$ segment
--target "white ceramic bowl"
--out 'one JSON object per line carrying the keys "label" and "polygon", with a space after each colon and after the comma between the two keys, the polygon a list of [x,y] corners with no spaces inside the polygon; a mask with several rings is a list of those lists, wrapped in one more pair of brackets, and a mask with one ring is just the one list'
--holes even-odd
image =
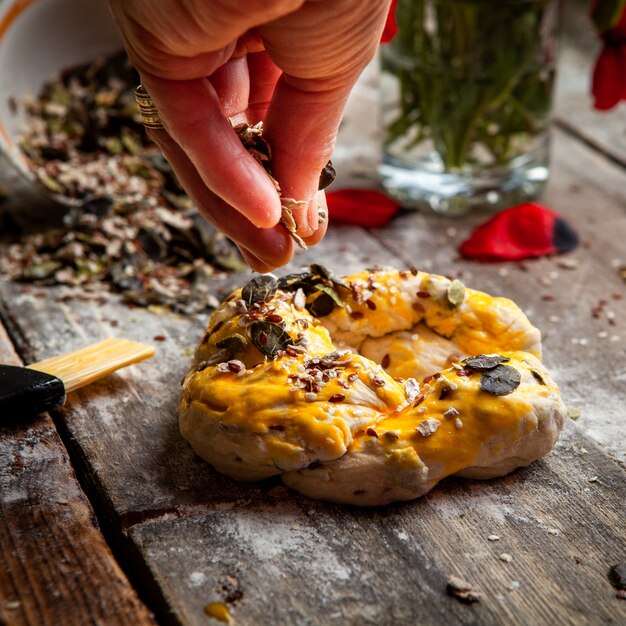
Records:
{"label": "white ceramic bowl", "polygon": [[[25,98],[36,96],[47,79],[66,68],[89,61],[99,56],[112,53],[122,48],[122,43],[105,0],[0,0],[0,149],[8,159],[32,185],[44,190],[37,182],[18,146],[19,137],[24,124],[20,106],[15,113],[10,104],[12,98],[18,103]],[[67,204],[73,203],[66,198],[54,197],[57,201]]]}

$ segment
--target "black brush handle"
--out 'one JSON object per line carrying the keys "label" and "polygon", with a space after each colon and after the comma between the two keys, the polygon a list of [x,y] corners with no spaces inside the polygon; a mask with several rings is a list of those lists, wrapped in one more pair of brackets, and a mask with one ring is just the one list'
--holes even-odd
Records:
{"label": "black brush handle", "polygon": [[14,422],[55,408],[64,404],[66,396],[64,384],[59,378],[46,373],[18,366],[0,365],[0,425],[9,421]]}

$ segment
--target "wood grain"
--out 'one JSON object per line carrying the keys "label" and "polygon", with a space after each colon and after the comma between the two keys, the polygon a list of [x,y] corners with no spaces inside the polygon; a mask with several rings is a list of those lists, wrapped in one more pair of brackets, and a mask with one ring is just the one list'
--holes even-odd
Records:
{"label": "wood grain", "polygon": [[[206,625],[203,607],[210,602],[226,602],[237,624],[366,625],[516,624],[541,626],[625,623],[626,603],[617,598],[605,575],[611,565],[626,558],[623,518],[626,491],[623,472],[594,445],[590,445],[571,424],[554,452],[544,460],[502,479],[486,482],[449,480],[420,501],[368,510],[318,503],[296,495],[268,491],[268,496],[259,500],[254,492],[247,497],[178,512],[132,526],[129,534],[152,575],[157,579],[174,614],[188,625]],[[468,606],[446,595],[446,579],[451,573],[465,578],[485,594],[480,604]],[[498,558],[503,552],[512,556],[511,563]],[[489,541],[490,534],[500,536],[498,541]],[[587,480],[599,475],[597,483]]]}
{"label": "wood grain", "polygon": [[[44,415],[25,424],[0,427],[0,624],[43,626],[102,624],[121,625],[135,624],[139,626],[155,623],[118,566],[96,525],[91,508],[75,477],[65,449],[50,418]],[[20,364],[4,330],[0,325],[0,362]]]}

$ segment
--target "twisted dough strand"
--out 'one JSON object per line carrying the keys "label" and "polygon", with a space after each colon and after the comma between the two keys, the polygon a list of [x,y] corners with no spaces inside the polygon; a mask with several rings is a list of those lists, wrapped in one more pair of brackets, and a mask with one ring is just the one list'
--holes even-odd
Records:
{"label": "twisted dough strand", "polygon": [[[181,432],[197,453],[223,473],[241,480],[254,480],[280,474],[287,485],[313,497],[370,506],[423,495],[446,475],[456,474],[479,478],[502,475],[547,453],[558,437],[565,410],[557,389],[537,357],[541,354],[539,332],[513,302],[454,285],[441,276],[387,269],[348,276],[339,291],[344,305],[317,319],[306,309],[324,290],[309,293],[305,303],[303,292],[279,290],[266,301],[245,304],[241,289],[233,293],[214,314],[196,354],[195,363],[184,382],[179,414]],[[500,353],[519,374],[520,384],[507,395],[495,396],[483,389],[482,373],[463,366],[463,358],[479,353]],[[252,325],[261,322],[283,327],[289,341],[271,361],[250,338]],[[238,345],[235,359],[224,346]],[[414,379],[435,374],[420,383]]]}

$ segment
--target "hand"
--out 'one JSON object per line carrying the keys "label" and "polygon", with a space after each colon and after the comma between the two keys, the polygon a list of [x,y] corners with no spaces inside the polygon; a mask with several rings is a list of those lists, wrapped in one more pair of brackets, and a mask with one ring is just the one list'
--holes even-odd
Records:
{"label": "hand", "polygon": [[253,123],[264,120],[264,135],[272,147],[272,171],[281,186],[283,196],[305,201],[307,207],[294,212],[299,234],[311,245],[321,240],[327,226],[318,222],[318,206],[325,206],[324,194],[317,192],[319,174],[330,157],[342,113],[351,88],[375,52],[385,21],[389,0],[248,0],[240,3],[221,0],[109,0],[126,44],[127,50],[159,112],[165,130],[150,131],[198,209],[211,222],[237,243],[250,266],[262,272],[287,263],[293,255],[293,244],[285,229],[278,224],[281,212],[278,193],[260,165],[243,148],[227,118]]}

